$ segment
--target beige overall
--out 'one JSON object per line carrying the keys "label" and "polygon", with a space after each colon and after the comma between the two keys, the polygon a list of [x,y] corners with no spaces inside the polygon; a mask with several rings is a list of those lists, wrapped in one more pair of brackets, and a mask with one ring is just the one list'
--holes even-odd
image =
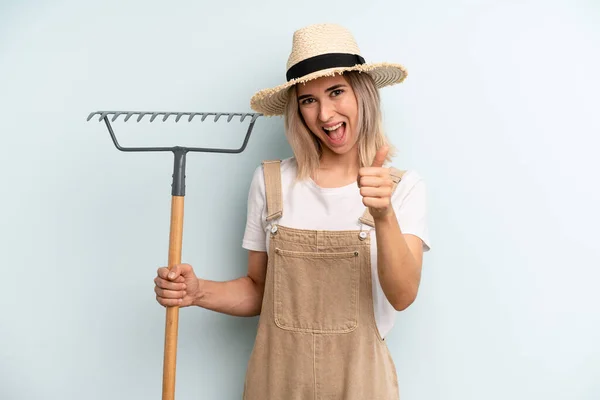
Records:
{"label": "beige overall", "polygon": [[[388,349],[377,328],[373,309],[370,255],[370,241],[368,232],[300,230],[274,224],[271,229],[267,271],[261,312],[255,344],[249,360],[244,389],[244,400],[398,400],[399,396],[396,370]],[[265,174],[268,220],[279,219],[282,213],[280,161],[263,161]],[[360,220],[371,226],[375,226],[367,208]],[[394,190],[403,173],[393,169]]]}

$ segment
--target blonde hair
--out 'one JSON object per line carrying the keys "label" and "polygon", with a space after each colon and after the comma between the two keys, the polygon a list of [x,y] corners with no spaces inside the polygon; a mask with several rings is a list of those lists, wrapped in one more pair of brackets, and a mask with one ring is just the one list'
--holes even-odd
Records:
{"label": "blonde hair", "polygon": [[[372,77],[366,73],[354,71],[342,73],[352,88],[357,99],[358,111],[358,154],[360,167],[370,166],[378,149],[386,144],[390,148],[386,160],[389,163],[396,152],[384,133],[380,105],[380,97],[379,92]],[[294,154],[298,166],[297,179],[301,180],[312,176],[319,166],[319,162],[322,152],[321,144],[319,140],[307,127],[299,110],[297,99],[296,86],[288,88],[288,93],[285,114],[285,134]]]}

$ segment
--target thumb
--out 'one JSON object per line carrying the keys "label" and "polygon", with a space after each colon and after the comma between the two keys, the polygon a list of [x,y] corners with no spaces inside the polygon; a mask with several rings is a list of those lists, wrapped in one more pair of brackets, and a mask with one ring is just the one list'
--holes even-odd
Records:
{"label": "thumb", "polygon": [[173,280],[177,279],[180,275],[184,277],[185,278],[190,275],[193,274],[193,270],[191,265],[187,264],[176,264],[171,267],[168,275],[168,279]]}
{"label": "thumb", "polygon": [[180,275],[180,269],[178,265],[174,265],[169,268],[169,272],[167,276],[168,279],[173,281],[174,280]]}
{"label": "thumb", "polygon": [[389,150],[389,146],[383,146],[379,149],[378,149],[372,164],[371,166],[374,167],[383,167],[383,165],[386,159]]}

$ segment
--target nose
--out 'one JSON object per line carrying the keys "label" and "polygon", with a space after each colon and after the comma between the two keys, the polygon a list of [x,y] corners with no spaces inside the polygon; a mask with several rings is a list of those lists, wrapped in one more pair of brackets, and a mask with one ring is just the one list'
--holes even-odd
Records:
{"label": "nose", "polygon": [[327,101],[321,101],[320,103],[319,114],[319,118],[321,122],[326,122],[330,120],[334,115],[334,108],[332,104],[331,104]]}

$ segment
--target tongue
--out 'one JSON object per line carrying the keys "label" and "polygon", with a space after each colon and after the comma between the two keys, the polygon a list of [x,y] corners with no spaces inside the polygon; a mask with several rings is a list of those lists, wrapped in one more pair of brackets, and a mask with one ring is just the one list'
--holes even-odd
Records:
{"label": "tongue", "polygon": [[346,127],[342,124],[338,129],[329,133],[329,137],[333,140],[337,140],[336,141],[341,139],[344,132],[344,127]]}

